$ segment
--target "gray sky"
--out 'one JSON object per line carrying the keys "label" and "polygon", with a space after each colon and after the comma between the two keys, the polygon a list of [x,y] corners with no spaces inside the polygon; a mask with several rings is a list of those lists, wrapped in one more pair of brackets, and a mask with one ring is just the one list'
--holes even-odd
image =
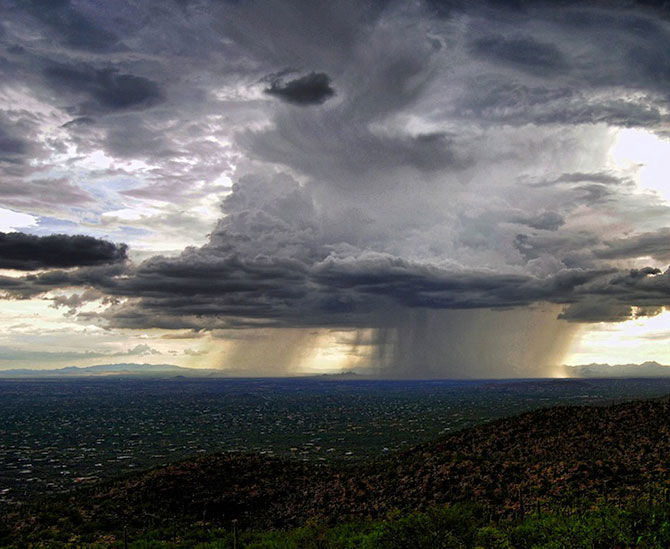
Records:
{"label": "gray sky", "polygon": [[652,2],[530,2],[108,1],[0,1],[0,260],[4,335],[0,337],[0,368],[94,363],[110,357],[279,374],[367,367],[391,376],[451,377],[553,375],[561,362],[669,360],[670,316],[663,310],[670,300],[670,122],[670,13]]}

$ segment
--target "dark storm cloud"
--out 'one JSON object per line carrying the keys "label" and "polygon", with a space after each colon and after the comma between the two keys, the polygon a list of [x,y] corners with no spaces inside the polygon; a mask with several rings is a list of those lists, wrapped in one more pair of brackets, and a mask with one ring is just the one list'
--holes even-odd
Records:
{"label": "dark storm cloud", "polygon": [[[146,272],[112,290],[121,294],[142,298],[138,301],[109,312],[112,324],[138,327],[145,323],[155,327],[192,328],[273,325],[305,326],[314,325],[364,325],[371,320],[370,314],[391,309],[395,306],[435,309],[458,309],[523,307],[539,301],[568,305],[561,318],[583,322],[618,321],[631,316],[633,307],[647,308],[670,302],[670,288],[667,283],[668,273],[659,277],[656,269],[645,269],[619,275],[615,271],[566,269],[550,277],[541,278],[522,274],[499,274],[483,271],[455,272],[379,254],[369,254],[356,258],[327,258],[306,272],[303,267],[287,265],[271,265],[264,272],[256,266],[252,269],[210,264],[213,275],[209,286],[199,270],[189,273],[185,266],[175,274],[175,266],[154,269],[149,277]],[[234,271],[254,274],[254,282],[241,283]],[[650,284],[649,278],[662,280]]]}
{"label": "dark storm cloud", "polygon": [[597,98],[589,98],[583,91],[564,86],[556,87],[546,87],[530,86],[514,80],[506,83],[501,75],[478,76],[472,82],[467,93],[458,99],[454,115],[462,118],[488,123],[503,123],[520,126],[532,123],[543,125],[572,125],[605,123],[613,126],[630,127],[658,127],[666,118],[663,114],[662,102],[656,103],[650,98],[634,101],[625,99],[601,97]]}
{"label": "dark storm cloud", "polygon": [[[621,203],[635,201],[637,185],[632,179],[605,172],[584,173],[574,172],[563,174],[557,177],[542,181],[528,183],[530,187],[541,189],[549,189],[554,188],[559,194],[564,202],[564,207],[569,210],[579,205],[584,205],[592,207],[612,201]],[[647,205],[651,208],[654,200],[650,197],[646,197]],[[547,190],[547,194],[551,191]]]}
{"label": "dark storm cloud", "polygon": [[162,101],[163,94],[158,84],[146,78],[129,74],[124,74],[113,68],[98,69],[85,65],[78,66],[59,64],[52,64],[44,69],[44,75],[48,82],[57,90],[66,91],[76,95],[87,97],[89,99],[81,104],[78,110],[82,112],[95,112],[118,111],[148,108]]}
{"label": "dark storm cloud", "polygon": [[513,218],[513,221],[517,223],[526,225],[532,228],[543,230],[555,231],[565,224],[565,218],[557,212],[548,211],[539,213],[536,215],[524,215]]}
{"label": "dark storm cloud", "polygon": [[[207,300],[213,296],[233,296],[233,301],[252,304],[255,297],[260,302],[269,303],[274,297],[292,299],[304,295],[299,289],[305,278],[306,266],[297,260],[262,257],[251,259],[237,257],[233,254],[218,254],[214,252],[201,251],[193,253],[186,253],[175,259],[161,258],[152,258],[138,267],[132,280],[121,285],[128,288],[131,295],[162,298],[172,296],[190,297],[199,296]],[[185,302],[184,306],[200,308],[202,304]]]}
{"label": "dark storm cloud", "polygon": [[[70,147],[82,158],[101,151],[117,165],[132,157],[147,160],[136,176],[115,166],[104,174],[132,183],[99,207],[111,218],[127,199],[173,202],[176,208],[200,212],[185,197],[207,197],[209,206],[225,190],[220,222],[197,225],[200,234],[211,233],[206,244],[169,257],[157,255],[135,265],[124,263],[126,249],[112,244],[88,263],[62,252],[54,259],[9,258],[15,268],[80,267],[0,280],[0,288],[17,297],[36,296],[54,288],[90,287],[114,303],[105,313],[80,313],[80,318],[116,326],[206,329],[248,326],[375,325],[390,309],[459,309],[524,307],[542,301],[566,305],[563,319],[581,321],[629,319],[633,307],[648,309],[669,302],[668,274],[623,269],[624,260],[647,256],[663,261],[670,257],[666,231],[638,226],[639,220],[666,215],[660,206],[631,198],[632,180],[594,164],[604,152],[593,150],[584,126],[603,128],[637,127],[658,130],[667,122],[668,29],[633,4],[611,7],[571,3],[565,14],[548,3],[449,3],[447,18],[438,20],[421,4],[338,2],[192,2],[180,9],[165,3],[119,3],[113,17],[97,16],[98,4],[61,2],[27,4],[28,19],[17,7],[3,39],[19,42],[1,63],[46,106],[34,123],[58,124],[58,135],[0,125],[0,156],[6,162],[25,162],[39,138],[51,152]],[[0,186],[1,204],[31,211],[48,203],[88,206],[93,197],[67,178],[49,178],[46,164],[28,180],[15,179]],[[187,218],[163,214],[161,230],[192,230],[197,213]],[[53,303],[76,311],[85,300],[67,298]],[[628,235],[606,233],[614,226],[636,228]],[[223,175],[235,181],[234,187],[211,183]],[[275,102],[259,94],[259,82],[263,82]],[[276,174],[285,168],[301,182]],[[276,74],[283,67],[299,67],[297,72]]]}
{"label": "dark storm cloud", "polygon": [[294,109],[278,112],[274,119],[274,125],[259,131],[247,131],[239,134],[238,143],[257,158],[297,169],[318,181],[326,179],[340,187],[360,188],[361,178],[365,178],[367,187],[391,184],[392,180],[367,177],[374,172],[411,169],[429,173],[451,168],[457,170],[469,165],[467,153],[457,148],[455,135],[444,131],[409,131],[404,127],[388,127],[389,120],[417,102],[433,79],[441,50],[437,41],[429,39],[418,27],[399,35],[383,27],[368,37],[364,46],[352,49],[351,58],[340,57],[333,72],[343,75],[337,77],[339,102],[327,102],[321,109]]}
{"label": "dark storm cloud", "polygon": [[0,276],[0,289],[4,290],[6,298],[26,299],[41,295],[58,288],[88,288],[107,293],[110,304],[114,299],[113,291],[118,285],[118,278],[129,274],[128,263],[121,261],[104,262],[97,265],[74,268],[69,270],[45,270],[44,272],[17,277]]}
{"label": "dark storm cloud", "polygon": [[[88,287],[110,297],[128,299],[111,306],[104,314],[80,317],[128,328],[214,329],[248,326],[362,326],[375,322],[378,315],[395,307],[435,309],[461,309],[523,307],[540,301],[567,305],[562,318],[574,321],[599,321],[607,316],[614,322],[632,314],[632,307],[654,307],[670,302],[670,274],[652,268],[624,271],[595,263],[593,249],[608,257],[623,257],[642,247],[650,249],[662,243],[663,233],[641,236],[635,241],[603,243],[597,236],[586,232],[560,234],[561,216],[545,211],[522,221],[543,231],[535,235],[518,235],[517,249],[529,262],[548,255],[573,265],[539,277],[524,269],[506,273],[485,269],[454,269],[428,261],[410,260],[396,255],[366,250],[336,240],[323,230],[323,218],[318,214],[309,191],[287,176],[249,177],[240,179],[223,203],[224,216],[205,246],[188,248],[176,257],[155,256],[135,266],[124,263],[126,248],[87,237],[4,235],[4,267],[30,269],[60,266],[91,265],[68,271],[54,270],[21,278],[1,278],[0,285],[8,295],[26,298],[64,287]],[[79,302],[56,303],[75,311]]]}
{"label": "dark storm cloud", "polygon": [[83,116],[85,117],[79,117],[71,120],[61,126],[61,127],[66,128],[71,128],[81,126],[85,126],[90,125],[95,123],[95,119],[89,117]]}
{"label": "dark storm cloud", "polygon": [[605,259],[622,259],[642,257],[650,257],[662,261],[668,261],[670,258],[670,229],[664,228],[654,232],[649,232],[618,239],[610,240],[605,243],[605,247],[597,249],[594,252],[597,257]]}
{"label": "dark storm cloud", "polygon": [[[444,308],[463,309],[481,307],[508,307],[512,301],[517,301],[521,292],[512,297],[514,287],[520,290],[531,279],[522,275],[503,275],[470,271],[461,273],[450,272],[432,266],[413,263],[400,258],[382,254],[366,254],[358,258],[329,258],[314,267],[313,278],[326,288],[335,288],[382,299],[387,298],[402,305],[412,307]],[[525,296],[521,299],[525,304]]]}
{"label": "dark storm cloud", "polygon": [[107,132],[104,143],[106,151],[118,158],[137,157],[170,158],[176,154],[168,137],[147,127],[146,121],[142,117],[131,114],[118,116],[106,124]]}
{"label": "dark storm cloud", "polygon": [[453,271],[432,265],[420,264],[383,254],[366,254],[357,259],[329,259],[314,267],[314,278],[329,287],[353,290],[365,294],[390,298],[404,306],[444,309],[499,308],[523,306],[538,301],[548,301],[556,303],[564,303],[579,299],[583,288],[612,272],[602,270],[564,269],[551,276],[542,278],[523,273],[509,273],[505,274],[482,270]]}
{"label": "dark storm cloud", "polygon": [[555,88],[538,86],[531,86],[515,81],[501,82],[499,77],[478,74],[473,80],[467,94],[460,98],[458,105],[464,112],[466,116],[475,116],[488,119],[509,121],[513,124],[520,116],[522,124],[535,113],[551,111],[553,106],[563,106],[574,98],[576,91],[565,86]]}
{"label": "dark storm cloud", "polygon": [[[464,94],[458,100],[452,115],[474,118],[480,123],[505,123],[519,126],[529,123],[548,125],[605,124],[624,127],[648,127],[660,131],[667,120],[668,82],[670,65],[663,53],[670,45],[666,22],[658,18],[658,12],[643,9],[629,2],[579,4],[567,1],[563,10],[550,2],[529,3],[519,12],[509,4],[481,2],[461,7],[473,19],[468,51],[477,59],[487,61],[490,67],[470,75],[471,81]],[[638,94],[620,94],[622,88]],[[516,72],[504,71],[500,68],[512,69]]]}
{"label": "dark storm cloud", "polygon": [[[206,245],[199,248],[189,248],[174,258],[154,257],[137,266],[130,277],[115,285],[112,292],[142,299],[135,312],[151,311],[163,319],[193,316],[207,317],[226,316],[276,320],[298,317],[310,308],[305,304],[313,299],[313,288],[309,288],[308,273],[311,264],[329,253],[319,241],[318,221],[311,198],[297,183],[287,176],[278,176],[271,179],[252,177],[243,178],[221,205],[226,216],[219,223]],[[133,319],[125,307],[119,318]]]}
{"label": "dark storm cloud", "polygon": [[111,321],[126,325],[133,322],[160,322],[164,328],[172,318],[174,327],[193,327],[191,323],[212,327],[220,324],[218,317],[261,320],[265,322],[293,325],[312,325],[351,322],[387,304],[441,308],[499,307],[529,302],[524,290],[533,280],[527,276],[497,275],[493,273],[451,273],[439,268],[383,254],[373,254],[351,249],[348,256],[334,253],[338,245],[321,232],[319,218],[307,193],[291,179],[286,177],[270,179],[246,178],[238,184],[224,202],[226,216],[213,233],[208,244],[200,248],[189,248],[175,258],[154,257],[127,271],[81,269],[71,272],[56,271],[22,279],[5,280],[3,285],[8,292],[21,296],[32,295],[57,287],[83,285],[100,289],[110,295],[138,299],[134,304],[118,307]]}
{"label": "dark storm cloud", "polygon": [[28,0],[24,5],[26,12],[33,17],[53,33],[52,37],[63,44],[75,49],[97,52],[103,52],[112,49],[118,42],[117,36],[112,32],[93,22],[90,18],[83,14],[68,0]]}
{"label": "dark storm cloud", "polygon": [[[527,121],[532,121],[539,124],[595,124],[604,123],[612,126],[629,127],[655,127],[662,123],[664,119],[658,106],[623,100],[607,100],[590,104],[578,100],[570,104],[556,104],[553,108],[537,112],[533,117],[527,117]],[[514,124],[518,124],[525,119],[522,113],[520,117]]]}
{"label": "dark storm cloud", "polygon": [[[319,0],[299,0],[288,2],[281,0],[270,0],[263,2],[222,2],[218,4],[218,17],[214,28],[243,48],[245,52],[255,59],[269,62],[273,68],[265,73],[286,67],[318,67],[329,75],[332,67],[340,67],[354,56],[358,47],[364,41],[392,2],[385,0],[370,2],[361,2],[354,0],[343,0],[336,3]],[[205,4],[208,17],[216,4],[210,2]]]}
{"label": "dark storm cloud", "polygon": [[632,47],[628,52],[628,56],[630,64],[642,79],[647,79],[648,82],[662,88],[670,83],[670,62],[667,57],[662,52],[662,48],[670,46],[670,40],[666,34],[658,31],[645,36],[645,40],[660,40],[660,43],[654,43],[648,42]]}
{"label": "dark storm cloud", "polygon": [[21,163],[29,151],[30,149],[29,142],[14,133],[12,128],[5,124],[4,125],[0,119],[0,162],[15,163]]}
{"label": "dark storm cloud", "polygon": [[380,312],[396,306],[435,309],[458,309],[522,307],[541,301],[567,305],[560,318],[582,322],[620,321],[631,317],[633,306],[650,311],[670,302],[670,273],[651,268],[630,271],[569,269],[541,278],[525,274],[501,274],[484,271],[452,271],[383,254],[363,254],[357,257],[328,257],[309,266],[297,261],[265,258],[243,262],[231,255],[223,254],[217,263],[216,252],[195,250],[173,259],[155,258],[132,270],[81,268],[73,272],[56,271],[17,279],[2,278],[0,285],[10,295],[27,298],[59,287],[88,286],[100,289],[108,295],[131,298],[130,302],[112,307],[101,316],[113,325],[123,327],[155,327],[175,329],[209,329],[242,326],[366,325]]}
{"label": "dark storm cloud", "polygon": [[349,124],[340,112],[319,120],[305,120],[304,122],[312,127],[310,132],[301,132],[298,125],[304,121],[290,120],[282,121],[284,127],[260,133],[247,133],[240,136],[240,142],[246,145],[257,156],[271,161],[296,167],[305,172],[316,176],[320,173],[340,179],[341,184],[346,186],[355,184],[356,180],[352,178],[374,171],[402,168],[412,168],[423,171],[432,172],[448,168],[461,169],[469,164],[465,155],[456,151],[451,136],[442,133],[406,136],[375,134],[366,127]]}
{"label": "dark storm cloud", "polygon": [[125,261],[127,249],[125,245],[118,245],[104,240],[82,235],[71,236],[59,234],[41,237],[18,232],[13,233],[0,233],[0,268],[30,271],[40,269],[84,266],[88,266]]}
{"label": "dark storm cloud", "polygon": [[532,38],[521,36],[517,37],[495,36],[491,36],[475,40],[470,48],[475,55],[491,61],[512,67],[536,76],[549,76],[563,73],[568,70],[569,64],[558,48],[551,44],[540,42]]}
{"label": "dark storm cloud", "polygon": [[[426,4],[438,15],[445,17],[449,17],[461,12],[471,10],[475,11],[484,8],[498,10],[502,8],[511,15],[516,16],[528,13],[537,8],[550,8],[561,9],[583,6],[583,2],[579,0],[482,0],[478,2],[470,2],[463,0],[425,0]],[[633,7],[648,8],[650,13],[666,17],[670,15],[670,6],[665,0],[598,0],[590,4],[614,10],[624,10]],[[627,14],[632,19],[635,15]],[[591,22],[591,17],[584,20]],[[571,16],[576,19],[575,15]]]}
{"label": "dark storm cloud", "polygon": [[560,313],[559,318],[569,321],[576,322],[621,322],[631,319],[631,308],[628,304],[595,299],[590,299],[568,306]]}
{"label": "dark storm cloud", "polygon": [[563,113],[559,112],[553,112],[537,117],[537,122],[553,124],[565,123],[580,124],[597,124],[602,123],[614,126],[634,128],[639,127],[655,127],[662,123],[665,119],[659,106],[623,100],[608,100],[584,106],[570,105],[565,108]]}
{"label": "dark storm cloud", "polygon": [[670,305],[670,269],[663,272],[656,268],[648,267],[641,269],[633,269],[626,273],[619,273],[596,282],[587,287],[580,299],[566,307],[559,317],[568,321],[583,322],[618,322],[639,316],[652,316],[661,312],[662,308]]}
{"label": "dark storm cloud", "polygon": [[566,233],[556,232],[549,234],[517,234],[515,238],[515,246],[521,255],[527,260],[536,259],[544,255],[560,259],[564,264],[572,266],[593,265],[588,259],[591,254],[591,250],[601,242],[600,238],[596,235],[586,231],[575,231]]}
{"label": "dark storm cloud", "polygon": [[31,161],[41,158],[44,154],[44,148],[41,143],[37,142],[36,137],[39,131],[39,123],[36,117],[25,110],[16,112],[11,115],[7,114],[0,109],[0,176],[4,175],[0,188],[2,194],[3,188],[16,182],[22,185],[25,192],[26,187],[25,182],[19,179],[13,179],[17,176],[20,177],[30,172]]}
{"label": "dark storm cloud", "polygon": [[304,76],[285,82],[281,79],[277,79],[273,80],[270,86],[263,91],[267,94],[272,95],[289,103],[301,106],[318,105],[323,103],[334,95],[335,91],[331,86],[331,79],[327,74],[313,72]]}
{"label": "dark storm cloud", "polygon": [[619,185],[628,181],[626,181],[610,173],[580,173],[569,173],[563,174],[554,180],[553,183],[594,183],[606,185]]}

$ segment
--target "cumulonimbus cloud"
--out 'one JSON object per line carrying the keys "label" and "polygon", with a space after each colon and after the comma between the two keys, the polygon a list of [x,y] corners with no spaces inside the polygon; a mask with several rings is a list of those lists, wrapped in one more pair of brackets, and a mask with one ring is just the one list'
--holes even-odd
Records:
{"label": "cumulonimbus cloud", "polygon": [[84,235],[71,235],[58,234],[43,236],[32,235],[19,232],[0,233],[0,268],[27,271],[46,269],[70,267],[91,266],[120,262],[127,258],[127,246]]}
{"label": "cumulonimbus cloud", "polygon": [[[120,246],[109,243],[97,258],[84,260],[73,251],[48,260],[25,235],[27,257],[7,256],[6,267],[44,272],[0,278],[0,285],[9,296],[28,298],[59,288],[92,288],[86,299],[52,298],[85,321],[130,328],[188,328],[196,330],[258,326],[377,328],[386,333],[389,318],[403,317],[396,330],[416,334],[410,322],[430,322],[442,311],[530,310],[538,304],[552,303],[553,316],[572,322],[618,321],[655,312],[669,303],[667,231],[670,209],[666,198],[640,185],[638,165],[619,165],[610,158],[617,136],[625,127],[662,140],[668,133],[670,28],[657,9],[643,2],[586,4],[575,2],[466,3],[250,2],[221,4],[205,0],[171,5],[119,3],[117,26],[84,3],[59,2],[41,13],[36,7],[8,9],[9,24],[0,39],[7,82],[30,92],[26,105],[39,105],[42,111],[7,109],[0,123],[1,204],[18,210],[90,224],[93,218],[133,240],[139,234],[153,242],[186,232],[198,232],[197,246],[145,254],[133,265]],[[107,295],[106,311],[81,311],[80,302]],[[61,155],[65,155],[73,177],[58,173]],[[79,251],[96,248],[82,241]],[[441,327],[455,330],[452,318]],[[158,16],[144,26],[153,9]]]}
{"label": "cumulonimbus cloud", "polygon": [[[596,256],[630,256],[635,242],[602,242],[600,249],[588,241],[557,239],[554,225],[540,229],[555,241],[553,255],[567,254],[573,247],[595,249],[595,262],[584,261],[583,266],[564,267],[543,277],[527,271],[507,272],[468,268],[450,268],[432,261],[409,260],[386,252],[375,252],[340,243],[325,233],[309,193],[286,175],[279,179],[247,178],[239,183],[224,202],[225,216],[204,247],[189,248],[176,257],[153,257],[136,266],[123,266],[126,247],[87,237],[39,237],[9,232],[0,239],[4,268],[26,269],[83,266],[74,272],[52,271],[23,278],[6,278],[0,283],[9,294],[21,296],[38,294],[60,287],[90,286],[107,294],[132,300],[110,310],[107,319],[118,326],[160,323],[160,327],[183,327],[185,317],[190,325],[205,328],[264,323],[277,326],[364,325],[377,322],[377,314],[394,307],[441,309],[511,308],[546,302],[566,305],[563,319],[574,321],[603,321],[608,315],[612,322],[630,317],[632,308],[670,305],[669,274],[654,267],[627,271],[605,264]],[[552,250],[548,241],[519,243],[528,259],[540,257],[544,250]],[[644,249],[648,246],[648,236],[639,239]],[[532,255],[532,246],[541,246]]]}

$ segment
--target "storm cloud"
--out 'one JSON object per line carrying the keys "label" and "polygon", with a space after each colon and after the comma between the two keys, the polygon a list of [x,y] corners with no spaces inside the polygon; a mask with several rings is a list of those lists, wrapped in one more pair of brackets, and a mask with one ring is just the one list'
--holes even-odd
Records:
{"label": "storm cloud", "polygon": [[567,70],[569,65],[561,52],[556,46],[525,37],[518,37],[510,38],[502,36],[492,36],[476,40],[471,46],[472,50],[476,55],[487,59],[494,63],[501,63],[536,76],[550,76],[554,74],[559,74]]}
{"label": "storm cloud", "polygon": [[[670,196],[662,175],[668,134],[670,24],[665,10],[650,3],[498,2],[228,2],[112,2],[114,17],[91,1],[13,4],[1,33],[0,206],[36,220],[21,233],[2,234],[0,268],[37,272],[0,277],[6,298],[47,297],[71,319],[112,330],[182,330],[221,334],[236,342],[229,361],[258,360],[281,339],[282,373],[321,330],[350,330],[353,350],[379,369],[400,376],[547,374],[581,324],[620,321],[656,314],[670,304],[669,259]],[[489,343],[478,349],[475,334]]]}
{"label": "storm cloud", "polygon": [[117,44],[118,40],[114,33],[93,22],[93,20],[82,13],[68,0],[29,0],[25,5],[25,13],[35,20],[38,24],[42,25],[52,32],[52,36],[58,41],[70,47],[87,51],[106,51],[111,49]]}
{"label": "storm cloud", "polygon": [[331,86],[331,79],[326,73],[313,73],[285,82],[278,78],[273,80],[270,86],[263,91],[267,94],[275,96],[289,103],[297,105],[317,105],[323,103],[335,94],[334,90]]}
{"label": "storm cloud", "polygon": [[61,234],[57,234],[41,237],[18,232],[12,233],[0,233],[0,268],[28,271],[41,269],[86,266],[90,266],[125,261],[128,246],[122,244],[116,244],[103,240],[83,235],[70,236]]}
{"label": "storm cloud", "polygon": [[54,64],[47,67],[44,71],[45,78],[54,89],[87,98],[78,106],[77,110],[82,113],[146,108],[156,104],[162,100],[162,92],[156,83],[146,78],[130,74],[119,73],[117,69],[111,68],[97,69],[87,66],[73,66]]}
{"label": "storm cloud", "polygon": [[[176,257],[155,256],[135,266],[48,272],[24,279],[7,279],[1,284],[10,294],[33,295],[55,288],[85,285],[131,301],[110,309],[109,321],[121,327],[182,327],[277,326],[369,325],[377,323],[385,311],[401,308],[446,309],[451,310],[520,308],[541,302],[567,305],[568,309],[560,317],[574,321],[601,321],[609,309],[615,322],[631,315],[631,308],[670,303],[669,275],[651,267],[625,271],[582,258],[583,266],[566,266],[541,276],[526,269],[504,272],[443,265],[438,263],[405,259],[401,256],[359,248],[334,239],[318,215],[312,197],[288,175],[272,178],[245,177],[223,202],[224,217],[205,246],[188,248]],[[11,232],[4,236],[5,258],[3,266],[22,269],[112,263],[125,259],[125,247],[86,237],[34,237]],[[517,246],[529,260],[538,260],[549,252],[554,257],[575,255],[578,250],[593,250],[591,256],[629,257],[641,252],[636,243],[656,242],[648,235],[622,242],[598,242],[593,235],[582,234],[580,238],[556,235],[555,220],[544,224],[542,215],[529,221],[542,229],[547,236],[533,240],[517,236]],[[599,314],[592,313],[596,304]]]}

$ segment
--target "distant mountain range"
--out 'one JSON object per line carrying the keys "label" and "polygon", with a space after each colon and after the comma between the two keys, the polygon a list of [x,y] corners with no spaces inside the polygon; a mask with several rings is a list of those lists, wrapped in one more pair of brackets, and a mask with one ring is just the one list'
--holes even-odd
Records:
{"label": "distant mountain range", "polygon": [[[140,377],[173,377],[177,376],[192,377],[254,377],[243,371],[189,368],[168,364],[114,363],[116,364],[103,364],[85,367],[72,366],[56,369],[20,369],[0,370],[0,378],[8,378],[37,377],[41,378],[90,376],[91,377],[127,376]],[[663,377],[670,376],[670,366],[651,361],[640,364],[623,364],[615,365],[594,363],[586,365],[565,366],[566,375],[571,378],[654,377]],[[351,371],[337,374],[325,374],[317,377],[324,379],[342,380],[347,379],[372,379],[373,376],[365,375],[359,372]]]}
{"label": "distant mountain range", "polygon": [[223,371],[215,370],[207,370],[181,367],[169,364],[160,364],[118,363],[116,364],[104,364],[85,367],[72,366],[56,369],[13,369],[0,371],[0,377],[46,377],[109,376],[156,376],[160,377],[180,375],[192,377],[199,376],[223,375]]}
{"label": "distant mountain range", "polygon": [[587,365],[564,366],[568,377],[589,378],[630,377],[661,377],[670,376],[670,366],[660,364],[654,361],[651,361],[640,364],[622,364],[616,365],[592,363]]}

